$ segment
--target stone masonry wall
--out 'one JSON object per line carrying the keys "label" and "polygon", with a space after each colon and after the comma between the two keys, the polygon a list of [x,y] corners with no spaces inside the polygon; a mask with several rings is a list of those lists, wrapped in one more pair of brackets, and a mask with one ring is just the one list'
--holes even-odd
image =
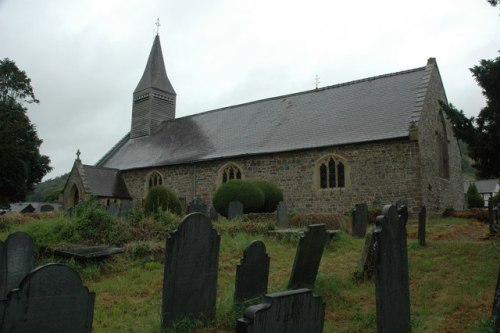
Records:
{"label": "stone masonry wall", "polygon": [[[160,168],[123,171],[124,179],[136,205],[141,205],[147,193],[147,182],[152,171],[158,171],[164,178],[164,184],[173,190],[187,202],[198,196],[210,205],[213,194],[220,184],[220,170],[230,162],[235,164],[241,169],[244,179],[259,179],[271,181],[279,186],[283,191],[286,203],[290,212],[304,213],[343,212],[350,210],[357,203],[365,202],[370,206],[380,207],[384,204],[402,199],[407,200],[410,208],[420,206],[422,201],[418,142],[407,139],[400,139],[376,143],[359,144],[301,151],[279,153],[203,162],[185,165],[158,167]],[[318,161],[331,153],[346,161],[346,188],[323,189],[319,188],[319,168]]]}

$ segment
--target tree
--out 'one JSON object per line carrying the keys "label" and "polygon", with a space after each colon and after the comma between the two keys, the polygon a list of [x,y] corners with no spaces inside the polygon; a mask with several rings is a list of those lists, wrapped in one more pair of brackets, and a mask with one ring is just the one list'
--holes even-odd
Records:
{"label": "tree", "polygon": [[477,188],[474,183],[470,183],[469,187],[467,191],[467,199],[469,208],[483,208],[484,206],[484,200],[481,195],[478,191]]}
{"label": "tree", "polygon": [[492,60],[481,60],[480,64],[470,69],[478,84],[483,89],[482,93],[486,98],[487,104],[480,112],[477,119],[473,117],[467,118],[461,110],[457,110],[452,104],[447,104],[441,103],[441,106],[448,116],[452,125],[456,137],[466,142],[469,147],[470,156],[475,162],[474,166],[478,171],[477,175],[481,178],[498,178],[500,175],[500,56]]}
{"label": "tree", "polygon": [[35,127],[30,121],[26,114],[26,109],[22,103],[38,103],[31,86],[31,81],[27,76],[25,72],[20,70],[13,61],[6,58],[0,61],[0,204],[5,204],[12,201],[23,200],[28,192],[32,190],[35,184],[41,181],[44,175],[52,169],[49,165],[50,159],[46,156],[40,154],[39,150],[42,140],[38,138]]}

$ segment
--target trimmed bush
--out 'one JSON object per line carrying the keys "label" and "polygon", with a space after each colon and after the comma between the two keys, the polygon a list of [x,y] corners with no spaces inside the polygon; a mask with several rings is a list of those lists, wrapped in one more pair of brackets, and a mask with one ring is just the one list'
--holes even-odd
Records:
{"label": "trimmed bush", "polygon": [[230,180],[222,185],[215,193],[213,199],[213,204],[216,210],[222,215],[227,217],[227,212],[230,201],[240,201],[243,205],[245,214],[252,212],[259,212],[263,208],[265,197],[263,191],[252,182],[241,180]]}
{"label": "trimmed bush", "polygon": [[474,183],[471,183],[467,191],[467,197],[469,208],[483,208],[484,206],[484,201],[482,197],[479,193]]}
{"label": "trimmed bush", "polygon": [[181,215],[182,211],[181,204],[176,194],[172,191],[164,186],[155,186],[151,188],[145,200],[144,211],[147,216],[151,216],[159,211],[169,211],[174,214]]}
{"label": "trimmed bush", "polygon": [[274,184],[266,181],[260,180],[253,180],[251,182],[261,189],[264,194],[264,204],[260,212],[264,212],[269,213],[276,211],[277,206],[279,202],[283,200],[283,194],[281,190]]}

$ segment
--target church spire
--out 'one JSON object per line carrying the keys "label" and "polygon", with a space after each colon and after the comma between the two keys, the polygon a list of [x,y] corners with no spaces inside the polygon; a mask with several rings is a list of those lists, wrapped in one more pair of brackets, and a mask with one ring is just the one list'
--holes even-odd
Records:
{"label": "church spire", "polygon": [[159,36],[158,33],[155,37],[151,51],[142,77],[133,93],[133,100],[131,138],[150,135],[157,129],[162,121],[175,119],[175,110],[176,94],[174,89],[168,78],[163,58]]}

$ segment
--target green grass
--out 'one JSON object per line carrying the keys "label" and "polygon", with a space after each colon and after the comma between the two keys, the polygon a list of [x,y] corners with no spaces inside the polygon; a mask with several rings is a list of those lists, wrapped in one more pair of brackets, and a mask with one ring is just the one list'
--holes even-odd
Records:
{"label": "green grass", "polygon": [[[464,219],[449,218],[445,219],[430,219],[427,226],[427,247],[420,247],[415,239],[416,221],[410,220],[408,224],[408,247],[412,332],[472,332],[483,333],[490,332],[488,320],[491,309],[500,259],[500,241],[496,240],[482,240],[476,236],[487,233],[487,225]],[[101,262],[81,263],[65,261],[80,272],[87,287],[96,293],[96,301],[93,328],[93,332],[160,332],[160,318],[163,277],[163,264],[159,255],[151,256],[148,249],[158,252],[163,246],[157,241],[131,244],[127,252]],[[314,290],[326,301],[325,332],[375,332],[376,326],[374,281],[358,281],[353,278],[365,239],[356,239],[341,233],[325,250]],[[294,237],[276,239],[267,235],[268,225],[252,225],[240,220],[233,225],[217,222],[216,227],[221,234],[221,241],[217,297],[217,314],[215,322],[204,328],[195,328],[197,323],[191,319],[178,324],[176,331],[217,332],[234,332],[235,320],[243,315],[243,307],[235,308],[233,302],[235,271],[244,249],[251,240],[258,239],[264,242],[271,260],[269,280],[269,293],[286,289],[292,266],[298,239]],[[34,237],[42,237],[45,243],[61,241],[40,232],[40,227],[57,233],[56,225],[63,222],[57,221],[35,221],[9,226],[8,233],[20,229],[35,233]],[[40,259],[44,262],[60,259],[46,256]],[[0,236],[3,240],[8,232],[3,232]],[[44,227],[29,226],[46,223]]]}

